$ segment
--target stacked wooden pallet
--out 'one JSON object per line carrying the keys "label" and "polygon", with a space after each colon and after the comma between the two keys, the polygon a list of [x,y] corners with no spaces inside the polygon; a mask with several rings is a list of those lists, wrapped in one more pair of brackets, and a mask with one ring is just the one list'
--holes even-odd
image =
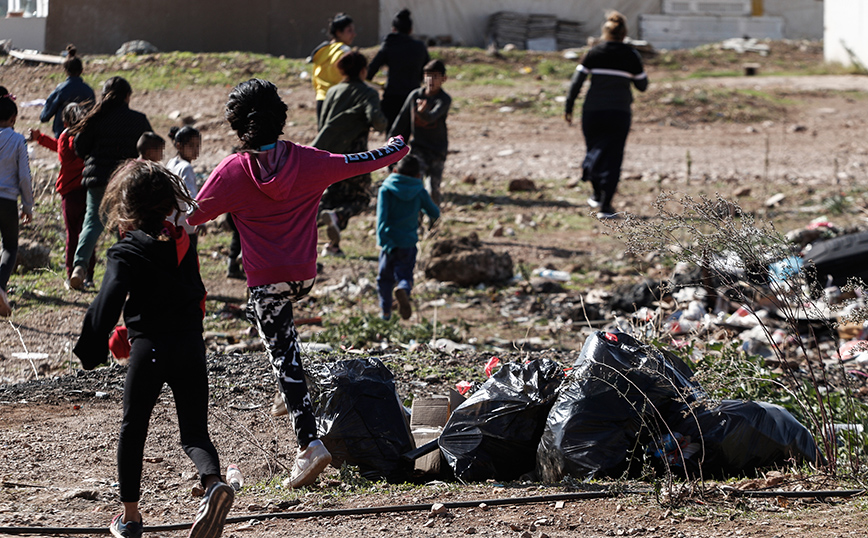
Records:
{"label": "stacked wooden pallet", "polygon": [[520,50],[528,49],[539,50],[555,50],[580,47],[584,44],[584,37],[582,33],[582,24],[578,22],[558,20],[555,15],[543,14],[527,14],[514,12],[502,11],[494,14],[489,18],[487,37],[488,43],[500,49],[509,44]]}

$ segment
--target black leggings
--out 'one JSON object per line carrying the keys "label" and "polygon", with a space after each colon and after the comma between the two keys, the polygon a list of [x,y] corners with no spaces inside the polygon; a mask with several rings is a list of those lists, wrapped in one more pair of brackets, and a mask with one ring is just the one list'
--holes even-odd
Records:
{"label": "black leggings", "polygon": [[218,455],[208,433],[208,383],[204,343],[201,334],[183,334],[175,333],[152,338],[140,336],[133,339],[128,370],[124,386],[123,415],[117,454],[121,502],[138,502],[140,495],[144,450],[150,417],[164,384],[168,384],[174,396],[182,447],[196,466],[201,480],[207,475],[221,475]]}
{"label": "black leggings", "polygon": [[0,197],[0,239],[2,239],[2,245],[0,245],[0,289],[5,290],[16,261],[18,246],[18,240],[19,230],[18,226],[19,218],[17,200],[11,200]]}
{"label": "black leggings", "polygon": [[631,112],[616,110],[606,110],[602,111],[582,111],[582,129],[586,144],[586,154],[583,164],[583,179],[592,182],[594,193],[594,198],[600,202],[603,210],[609,210],[619,182],[625,147],[631,124]]}

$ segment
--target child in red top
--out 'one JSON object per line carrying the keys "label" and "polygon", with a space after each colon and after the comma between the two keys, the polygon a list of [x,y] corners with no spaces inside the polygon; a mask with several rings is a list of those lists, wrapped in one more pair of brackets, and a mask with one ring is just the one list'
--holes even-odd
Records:
{"label": "child in red top", "polygon": [[[67,282],[72,272],[74,256],[85,215],[87,191],[82,184],[82,171],[85,163],[75,152],[73,145],[74,137],[70,135],[68,129],[80,119],[83,111],[78,103],[70,103],[63,109],[62,116],[64,128],[57,140],[32,128],[29,132],[28,141],[34,141],[46,148],[59,154],[60,170],[55,186],[62,199],[62,212],[66,230],[65,262]],[[92,257],[87,270],[86,282],[92,282],[95,262],[95,257]]]}

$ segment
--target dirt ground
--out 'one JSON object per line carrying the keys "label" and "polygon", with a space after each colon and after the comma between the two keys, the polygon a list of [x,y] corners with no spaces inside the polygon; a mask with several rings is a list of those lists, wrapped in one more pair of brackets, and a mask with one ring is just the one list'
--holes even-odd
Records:
{"label": "dirt ground", "polygon": [[[285,492],[262,486],[290,466],[295,449],[287,420],[269,415],[274,382],[260,353],[228,353],[221,338],[211,338],[212,433],[224,464],[238,462],[249,485],[237,496],[224,536],[259,538],[295,534],[326,536],[369,532],[382,535],[427,536],[474,534],[530,537],[635,535],[651,537],[784,536],[811,537],[864,536],[865,499],[738,499],[717,483],[703,483],[673,510],[651,493],[627,494],[610,499],[535,502],[510,505],[490,501],[552,495],[592,488],[589,484],[545,486],[533,483],[436,484],[360,494],[345,487],[334,469],[316,487],[304,492]],[[751,189],[737,200],[746,209],[771,220],[784,232],[825,214],[828,201],[844,193],[850,197],[845,211],[830,216],[840,227],[864,225],[864,189],[868,165],[868,76],[846,75],[687,78],[690,73],[709,70],[709,62],[698,55],[693,64],[683,57],[675,70],[661,58],[647,64],[652,89],[637,98],[616,209],[651,218],[653,201],[662,190],[730,197],[738,190]],[[76,527],[83,534],[101,534],[118,508],[115,462],[124,370],[119,365],[82,373],[70,351],[93,292],[66,291],[58,274],[46,285],[18,286],[13,274],[11,297],[17,313],[0,324],[0,533],[22,533],[24,527]],[[555,99],[550,84],[524,79],[514,86],[445,85],[457,103],[449,118],[450,152],[445,171],[443,235],[477,232],[485,245],[509,253],[517,264],[585,272],[588,289],[642,277],[634,271],[611,272],[613,261],[624,265],[623,247],[588,212],[586,187],[579,181],[583,141],[578,126],[568,127],[559,116],[526,111],[536,99]],[[556,347],[566,365],[580,348],[588,328],[567,328],[554,337],[552,326],[523,322],[502,309],[503,298],[517,294],[514,288],[462,292],[419,278],[414,324],[431,318],[464,323],[466,339],[499,346],[506,361],[529,357],[524,345],[536,341],[534,356]],[[148,527],[186,523],[196,510],[194,469],[179,447],[171,394],[166,392],[154,413],[147,447],[142,510]],[[134,93],[131,107],[147,113],[157,131],[164,135],[179,115],[193,117],[203,134],[203,151],[196,168],[205,175],[233,148],[234,138],[221,116],[228,87],[154,91]],[[376,247],[370,233],[374,218],[371,211],[354,219],[347,233],[349,259],[324,258],[319,287],[376,274]],[[45,78],[55,67],[7,61],[0,66],[0,82],[16,93],[21,110],[16,131],[38,126],[39,107],[23,107],[23,102],[46,97],[55,84]],[[244,282],[224,278],[222,243],[201,255],[204,276],[216,317],[231,318],[245,302]],[[286,137],[303,144],[315,138],[311,92],[306,82],[280,86],[290,109]],[[382,350],[392,370],[399,373],[398,391],[403,397],[444,393],[455,381],[448,377],[418,379],[405,369],[399,345]],[[760,72],[820,63],[822,55],[816,44],[777,44]],[[291,512],[419,504],[418,511],[289,519]],[[723,121],[752,105],[713,98],[736,88],[774,97],[756,108],[762,112],[743,120]],[[51,196],[55,157],[38,147],[31,157],[41,197]],[[773,479],[748,489],[824,490],[840,487],[787,473],[782,484]],[[472,353],[432,358],[477,371],[485,359]],[[296,317],[341,315],[314,302],[301,306]],[[527,193],[508,193],[506,184],[516,178],[533,179],[537,190]],[[427,504],[469,502],[432,517]],[[147,532],[148,536],[180,537],[187,531],[170,527]],[[42,233],[38,219],[21,236],[38,239]],[[46,355],[31,362],[12,355],[26,351]],[[353,312],[376,309],[370,299],[363,305],[347,303]],[[778,205],[766,208],[765,201],[779,192],[786,196]],[[496,223],[516,231],[492,238]],[[617,484],[629,490],[650,488],[648,484]],[[564,95],[568,82],[556,86]]]}

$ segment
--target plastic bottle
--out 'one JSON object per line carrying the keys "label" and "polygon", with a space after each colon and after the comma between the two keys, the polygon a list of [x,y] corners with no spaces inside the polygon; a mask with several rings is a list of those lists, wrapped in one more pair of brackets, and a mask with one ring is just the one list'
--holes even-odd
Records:
{"label": "plastic bottle", "polygon": [[229,483],[234,490],[238,491],[242,488],[244,480],[242,474],[240,470],[236,464],[232,464],[228,466],[226,473],[226,478]]}
{"label": "plastic bottle", "polygon": [[538,276],[552,280],[566,282],[571,280],[570,273],[563,271],[548,269],[543,269],[538,272]]}

